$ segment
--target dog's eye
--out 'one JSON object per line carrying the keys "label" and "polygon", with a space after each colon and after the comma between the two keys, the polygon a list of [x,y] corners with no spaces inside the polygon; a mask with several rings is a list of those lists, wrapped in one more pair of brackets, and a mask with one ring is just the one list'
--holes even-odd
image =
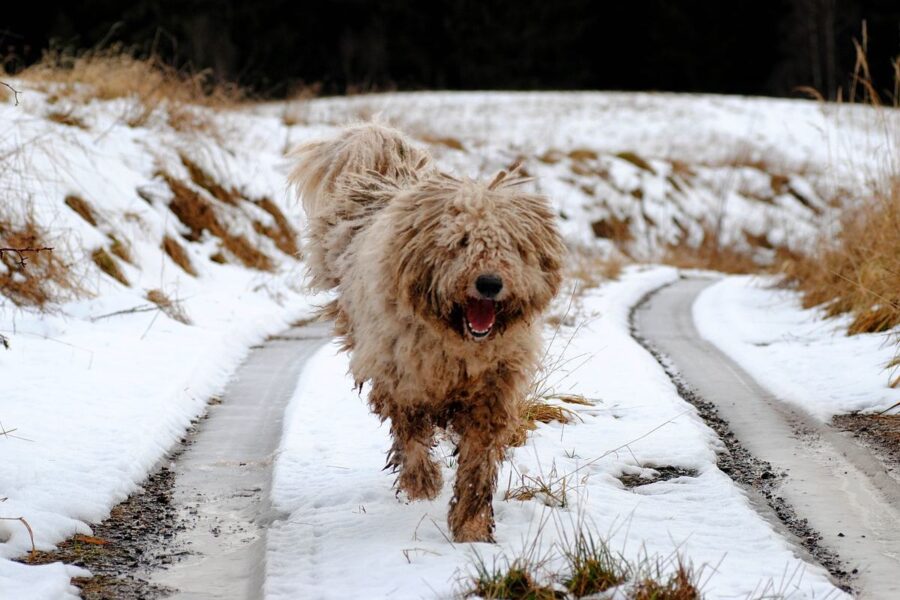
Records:
{"label": "dog's eye", "polygon": [[460,240],[459,242],[459,246],[463,248],[467,247],[469,243],[469,238],[468,234],[464,234]]}

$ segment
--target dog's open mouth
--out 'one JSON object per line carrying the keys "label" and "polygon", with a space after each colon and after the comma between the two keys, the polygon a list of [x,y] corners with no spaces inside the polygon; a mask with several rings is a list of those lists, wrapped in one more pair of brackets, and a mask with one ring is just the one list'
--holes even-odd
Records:
{"label": "dog's open mouth", "polygon": [[465,308],[465,324],[468,331],[475,339],[481,339],[487,337],[490,333],[495,323],[496,317],[496,308],[494,300],[484,299],[469,298]]}

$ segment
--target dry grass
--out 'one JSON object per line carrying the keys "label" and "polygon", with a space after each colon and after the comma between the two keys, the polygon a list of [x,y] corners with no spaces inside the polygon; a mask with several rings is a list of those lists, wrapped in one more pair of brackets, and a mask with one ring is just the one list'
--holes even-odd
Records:
{"label": "dry grass", "polygon": [[41,251],[22,253],[11,251],[0,251],[0,293],[19,306],[30,306],[42,308],[51,303],[59,302],[78,295],[84,292],[73,275],[71,265],[64,262],[58,252],[53,251],[52,244],[47,233],[36,224],[33,219],[28,218],[22,225],[14,225],[4,220],[0,220],[0,248],[9,249],[40,249]]}
{"label": "dry grass", "polygon": [[169,317],[186,325],[190,325],[191,321],[180,301],[172,299],[160,289],[150,289],[147,293],[145,298],[157,306]]}
{"label": "dry grass", "polygon": [[271,215],[275,222],[275,226],[266,226],[258,222],[253,222],[257,232],[270,238],[277,247],[288,256],[299,259],[300,253],[297,231],[293,228],[286,216],[272,200],[266,197],[253,201],[257,206]]}
{"label": "dry grass", "polygon": [[486,600],[551,600],[566,599],[566,594],[549,586],[540,584],[535,573],[542,565],[530,557],[521,557],[511,561],[504,557],[494,559],[490,565],[477,553],[474,560],[474,572],[470,578],[469,586],[463,593],[463,598],[477,597]]}
{"label": "dry grass", "polygon": [[237,205],[242,198],[240,193],[233,188],[226,188],[220,184],[209,174],[204,170],[195,162],[183,154],[180,155],[181,161],[187,169],[193,182],[200,187],[206,190],[216,199],[224,203],[232,205]]}
{"label": "dry grass", "polygon": [[116,236],[112,234],[107,235],[111,241],[109,251],[118,258],[128,263],[134,264],[134,262],[130,247],[127,242],[124,242]]}
{"label": "dry grass", "polygon": [[633,234],[631,228],[631,219],[628,217],[621,219],[613,215],[609,215],[608,217],[591,222],[592,231],[597,238],[609,239],[621,247],[633,240]]}
{"label": "dry grass", "polygon": [[[479,554],[475,553],[468,574],[464,579],[463,597],[479,597],[487,599],[524,600],[563,600],[588,597],[607,598],[625,598],[629,600],[702,600],[700,576],[702,571],[696,571],[677,555],[665,559],[643,555],[635,561],[630,561],[620,554],[612,551],[606,541],[595,535],[582,523],[571,539],[563,531],[562,539],[541,557],[537,558],[539,542],[543,529],[543,522],[535,537],[519,555],[512,558],[504,554],[495,557],[490,564]],[[561,555],[563,566],[556,572],[548,570],[548,564],[560,564],[553,557]],[[539,574],[545,574],[544,584]]]}
{"label": "dry grass", "polygon": [[88,129],[88,127],[84,120],[79,117],[71,110],[64,111],[52,111],[47,114],[46,118],[51,121],[64,125],[84,129]]}
{"label": "dry grass", "polygon": [[193,265],[187,252],[180,243],[170,236],[166,235],[163,239],[162,246],[163,251],[170,257],[170,259],[189,275],[196,277],[198,274]]}
{"label": "dry grass", "polygon": [[504,497],[505,501],[513,500],[523,502],[537,500],[546,506],[557,508],[565,508],[569,506],[568,494],[571,488],[570,481],[574,476],[558,476],[555,467],[545,476],[539,475],[535,477],[525,474],[518,474],[515,483],[512,479],[512,473]]}
{"label": "dry grass", "polygon": [[740,274],[759,272],[763,269],[755,260],[751,253],[732,247],[724,246],[717,241],[718,236],[711,229],[706,229],[699,245],[693,246],[685,241],[667,247],[662,259],[663,263],[682,268],[704,269],[717,271],[725,273]]}
{"label": "dry grass", "polygon": [[596,252],[570,252],[567,264],[567,277],[578,282],[579,292],[595,288],[605,282],[618,279],[625,265],[625,260],[620,254],[616,253],[607,256],[603,256]]}
{"label": "dry grass", "polygon": [[628,151],[616,153],[617,157],[628,162],[637,167],[652,174],[656,173],[655,169],[644,159],[634,152]]}
{"label": "dry grass", "polygon": [[130,283],[127,279],[114,258],[103,248],[97,248],[91,255],[92,262],[104,273],[126,286],[130,287]]}
{"label": "dry grass", "polygon": [[702,596],[699,590],[698,577],[694,572],[679,561],[676,568],[675,572],[667,577],[662,573],[662,568],[656,567],[656,572],[644,576],[637,582],[629,595],[629,600],[701,600]]}
{"label": "dry grass", "polygon": [[93,99],[106,100],[129,98],[134,100],[122,118],[128,125],[136,127],[145,125],[158,110],[164,108],[169,112],[170,126],[195,129],[205,126],[196,115],[185,114],[184,107],[190,105],[221,106],[235,103],[243,97],[242,91],[236,86],[214,81],[209,71],[193,72],[173,68],[155,56],[143,57],[119,44],[106,48],[89,50],[76,53],[58,50],[47,50],[40,62],[24,70],[16,75],[50,94],[50,99],[69,98],[82,102]]}
{"label": "dry grass", "polygon": [[162,176],[171,189],[173,197],[169,204],[169,208],[190,231],[188,237],[189,241],[199,241],[205,231],[220,239],[225,249],[245,266],[267,272],[273,269],[273,264],[270,258],[256,247],[242,235],[231,233],[218,219],[214,206],[188,185],[165,173]]}
{"label": "dry grass", "polygon": [[583,530],[576,533],[573,542],[563,550],[568,572],[563,581],[570,593],[577,598],[601,593],[623,584],[630,577],[630,567],[621,555],[614,554],[604,540],[595,537],[588,531]]}
{"label": "dry grass", "polygon": [[96,227],[98,224],[95,214],[89,203],[81,197],[74,195],[67,195],[63,203],[77,213],[80,217],[91,225]]}
{"label": "dry grass", "polygon": [[847,313],[853,317],[847,332],[851,334],[888,331],[900,325],[900,176],[896,176],[887,189],[869,201],[846,212],[841,220],[840,231],[832,238],[822,237],[816,252],[810,256],[792,256],[782,264],[782,268],[789,282],[803,294],[804,307],[823,306],[829,317]]}
{"label": "dry grass", "polygon": [[426,135],[420,139],[428,144],[439,145],[458,151],[465,152],[466,149],[462,142],[457,138],[451,137],[441,137]]}

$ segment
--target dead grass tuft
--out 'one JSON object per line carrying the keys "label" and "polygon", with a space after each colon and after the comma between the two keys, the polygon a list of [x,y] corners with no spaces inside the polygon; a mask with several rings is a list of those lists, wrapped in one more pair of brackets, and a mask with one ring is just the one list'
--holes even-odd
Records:
{"label": "dead grass tuft", "polygon": [[594,221],[590,224],[595,237],[608,239],[618,244],[623,244],[633,240],[633,234],[630,226],[631,222],[630,217],[622,219],[610,214],[608,217]]}
{"label": "dead grass tuft", "polygon": [[167,174],[161,174],[171,190],[173,195],[168,207],[190,231],[188,237],[189,241],[199,241],[205,231],[220,239],[225,249],[247,267],[265,271],[273,270],[273,264],[269,257],[250,243],[243,235],[231,233],[221,224],[216,215],[214,207],[197,192],[188,185]]}
{"label": "dead grass tuft", "polygon": [[181,302],[177,300],[173,300],[161,290],[157,289],[150,289],[147,293],[145,298],[157,306],[169,317],[186,325],[190,325],[191,321],[186,312]]}
{"label": "dead grass tuft", "polygon": [[604,540],[595,538],[590,532],[582,530],[576,533],[572,544],[563,550],[567,565],[568,574],[564,579],[565,586],[574,597],[579,598],[601,593],[623,584],[630,577],[630,567],[621,555],[614,554]]}
{"label": "dead grass tuft", "polygon": [[194,267],[186,250],[172,237],[167,235],[163,237],[162,247],[163,251],[170,257],[170,259],[189,275],[196,277],[198,274]]}
{"label": "dead grass tuft", "polygon": [[[71,266],[63,261],[58,253],[54,252],[47,233],[30,218],[22,225],[15,225],[0,219],[0,248],[4,249],[0,254],[0,293],[18,306],[30,306],[42,308],[51,303],[59,302],[84,293],[71,271]],[[19,253],[16,249],[35,249],[35,251]]]}
{"label": "dead grass tuft", "polygon": [[525,474],[519,474],[518,479],[514,484],[511,479],[504,495],[504,501],[514,500],[522,502],[536,500],[547,506],[555,508],[565,508],[569,506],[568,495],[570,488],[569,481],[571,477],[558,477],[554,467],[545,479],[541,474],[535,477]]}
{"label": "dead grass tuft", "polygon": [[300,252],[297,232],[291,225],[288,219],[276,204],[270,199],[265,197],[254,201],[256,205],[271,215],[275,222],[275,226],[266,226],[258,222],[253,223],[257,232],[270,238],[276,246],[287,255],[296,258],[300,259]]}
{"label": "dead grass tuft", "polygon": [[124,285],[130,287],[130,284],[114,258],[103,248],[98,248],[91,254],[91,259],[100,270]]}
{"label": "dead grass tuft", "polygon": [[574,161],[581,162],[591,160],[597,160],[599,156],[596,151],[584,148],[578,148],[571,150],[568,154],[569,158]]}
{"label": "dead grass tuft", "polygon": [[126,262],[133,264],[133,258],[131,252],[130,246],[126,243],[122,241],[116,236],[110,233],[108,236],[110,240],[110,251],[113,255]]}
{"label": "dead grass tuft", "polygon": [[420,138],[426,143],[434,145],[440,145],[458,151],[465,152],[466,150],[465,146],[458,138],[450,137],[445,137],[427,136],[427,135]]}
{"label": "dead grass tuft", "polygon": [[554,600],[566,598],[565,593],[539,583],[535,574],[536,566],[526,559],[520,558],[510,562],[505,559],[495,559],[489,566],[480,555],[476,555],[475,564],[475,573],[471,576],[470,587],[463,593],[464,597],[477,597],[486,600]]}
{"label": "dead grass tuft", "polygon": [[667,577],[662,574],[662,569],[657,567],[656,573],[644,576],[636,583],[630,595],[630,600],[701,600],[702,596],[698,588],[697,577],[692,570],[679,561],[675,572]]}
{"label": "dead grass tuft", "polygon": [[54,122],[67,126],[75,127],[86,130],[88,127],[84,120],[79,117],[71,110],[64,111],[52,111],[47,114],[47,119]]}
{"label": "dead grass tuft", "polygon": [[822,237],[815,252],[809,256],[791,255],[781,264],[787,282],[802,293],[804,307],[823,306],[828,316],[848,314],[853,318],[848,330],[848,334],[886,332],[900,325],[900,175],[893,178],[887,187],[870,200],[845,212],[841,220],[839,232],[835,236]]}
{"label": "dead grass tuft", "polygon": [[237,205],[242,198],[241,194],[233,188],[227,189],[220,184],[210,175],[195,162],[182,154],[180,156],[182,162],[189,172],[192,181],[197,185],[205,189],[216,199],[224,203],[232,205]]}
{"label": "dead grass tuft", "polygon": [[652,174],[656,173],[655,169],[644,159],[634,152],[630,151],[624,151],[616,154],[617,157],[628,162],[637,167]]}
{"label": "dead grass tuft", "polygon": [[74,211],[84,220],[95,227],[99,224],[89,203],[81,197],[74,195],[67,195],[64,201],[65,204]]}

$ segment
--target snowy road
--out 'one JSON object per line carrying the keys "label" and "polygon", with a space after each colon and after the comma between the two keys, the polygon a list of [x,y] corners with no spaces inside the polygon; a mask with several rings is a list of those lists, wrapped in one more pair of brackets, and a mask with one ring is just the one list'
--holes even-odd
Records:
{"label": "snowy road", "polygon": [[799,408],[787,405],[768,392],[736,364],[699,336],[693,321],[692,306],[699,293],[713,281],[687,279],[678,281],[655,294],[636,314],[636,328],[655,348],[670,358],[687,383],[705,400],[714,404],[741,444],[759,459],[770,462],[777,472],[787,473],[778,486],[778,492],[811,527],[821,535],[820,543],[834,550],[856,577],[851,582],[863,598],[900,598],[900,580],[896,577],[900,564],[900,488],[876,458],[846,435],[811,417]]}
{"label": "snowy road", "polygon": [[153,582],[179,591],[170,597],[185,600],[204,600],[217,598],[254,599],[262,597],[262,591],[267,527],[276,516],[271,509],[270,496],[272,464],[281,436],[284,410],[294,391],[298,377],[308,358],[330,338],[330,323],[313,323],[273,337],[256,349],[240,367],[223,395],[221,404],[210,407],[208,418],[201,423],[174,465],[176,479],[173,499],[188,524],[187,529],[179,534],[174,543],[189,552],[188,558],[152,577]]}

